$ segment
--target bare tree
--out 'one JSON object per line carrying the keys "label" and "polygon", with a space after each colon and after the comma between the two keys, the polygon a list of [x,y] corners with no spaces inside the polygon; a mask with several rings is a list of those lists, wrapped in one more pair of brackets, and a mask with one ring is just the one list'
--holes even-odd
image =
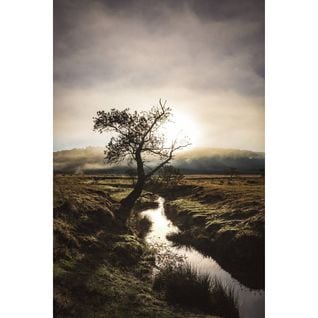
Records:
{"label": "bare tree", "polygon": [[[115,134],[106,145],[105,156],[106,163],[117,163],[127,159],[131,162],[136,162],[137,177],[137,181],[134,188],[128,196],[121,201],[121,216],[125,221],[129,216],[134,204],[141,194],[147,180],[169,162],[171,161],[176,151],[191,144],[186,140],[180,143],[176,140],[172,141],[171,145],[167,146],[164,135],[160,130],[164,124],[171,118],[172,112],[170,108],[166,106],[166,102],[162,103],[159,99],[159,105],[154,107],[150,111],[130,112],[128,108],[121,111],[112,108],[109,112],[101,111],[97,111],[97,117],[93,117],[94,123],[94,130],[101,133],[106,132],[111,132]],[[153,168],[147,168],[145,164],[150,159],[158,163]]]}

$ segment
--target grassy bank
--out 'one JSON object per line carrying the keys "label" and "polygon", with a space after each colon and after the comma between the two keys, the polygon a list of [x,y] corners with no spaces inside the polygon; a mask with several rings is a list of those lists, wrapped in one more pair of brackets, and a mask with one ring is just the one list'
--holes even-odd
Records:
{"label": "grassy bank", "polygon": [[187,263],[183,263],[176,266],[165,266],[155,278],[154,285],[155,289],[164,293],[167,301],[173,304],[181,304],[187,307],[197,308],[207,313],[216,314],[226,318],[239,318],[238,305],[232,290],[226,290],[216,278],[212,279],[208,274],[200,274]]}
{"label": "grassy bank", "polygon": [[[147,231],[147,220],[140,229],[140,223],[137,217],[131,221],[132,227],[128,228],[117,222],[117,213],[118,203],[131,189],[129,180],[99,178],[68,176],[55,176],[54,181],[54,317],[81,317],[85,318],[112,317],[164,317],[168,318],[177,317],[211,317],[197,311],[193,311],[169,304],[161,294],[152,289],[152,268],[154,264],[154,256],[153,251],[149,249],[142,239],[142,232]],[[139,208],[154,206],[150,199],[145,199],[139,203]]]}
{"label": "grassy bank", "polygon": [[159,192],[167,199],[165,206],[166,215],[183,231],[168,238],[178,244],[192,246],[204,254],[212,256],[221,266],[246,286],[259,289],[264,288],[264,183],[264,179],[259,177],[237,177],[231,180],[227,177],[187,177],[183,185],[163,189]]}

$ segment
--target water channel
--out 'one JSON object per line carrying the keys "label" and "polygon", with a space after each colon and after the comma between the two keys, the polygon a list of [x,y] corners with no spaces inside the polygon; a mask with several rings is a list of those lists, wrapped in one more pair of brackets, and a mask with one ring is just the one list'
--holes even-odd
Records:
{"label": "water channel", "polygon": [[231,287],[233,290],[238,302],[240,317],[243,318],[260,318],[265,317],[265,296],[263,290],[253,290],[243,285],[231,276],[231,274],[222,269],[218,263],[213,258],[204,256],[199,252],[192,248],[184,247],[176,247],[165,237],[170,233],[179,232],[179,229],[166,217],[164,209],[164,199],[160,196],[158,200],[159,206],[155,209],[149,209],[141,212],[141,215],[147,216],[152,222],[152,226],[150,232],[146,235],[146,240],[149,244],[153,244],[167,248],[175,255],[180,256],[200,273],[207,274],[220,280],[225,287]]}

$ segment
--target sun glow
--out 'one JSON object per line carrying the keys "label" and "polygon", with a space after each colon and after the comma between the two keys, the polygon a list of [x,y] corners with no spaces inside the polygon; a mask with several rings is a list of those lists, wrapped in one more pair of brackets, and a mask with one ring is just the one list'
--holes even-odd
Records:
{"label": "sun glow", "polygon": [[171,142],[177,139],[179,143],[183,143],[183,141],[187,140],[192,144],[186,148],[192,148],[198,145],[200,138],[200,134],[199,127],[196,122],[189,117],[181,113],[175,113],[173,119],[164,126],[163,133],[165,136],[167,145],[171,144]]}

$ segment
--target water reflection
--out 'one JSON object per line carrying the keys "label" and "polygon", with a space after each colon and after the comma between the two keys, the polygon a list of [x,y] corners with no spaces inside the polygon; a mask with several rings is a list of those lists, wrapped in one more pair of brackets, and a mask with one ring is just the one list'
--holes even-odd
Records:
{"label": "water reflection", "polygon": [[207,274],[211,276],[216,277],[226,286],[232,287],[238,300],[240,316],[242,318],[260,318],[265,317],[264,298],[264,291],[250,289],[241,284],[228,273],[221,268],[217,262],[210,257],[203,256],[202,254],[192,248],[176,247],[166,238],[167,234],[179,232],[179,229],[169,220],[167,218],[164,212],[164,198],[158,198],[159,207],[156,209],[150,209],[142,212],[142,215],[148,216],[152,223],[152,227],[146,238],[147,242],[153,244],[157,244],[168,247],[174,254],[184,257],[187,262],[201,273]]}

